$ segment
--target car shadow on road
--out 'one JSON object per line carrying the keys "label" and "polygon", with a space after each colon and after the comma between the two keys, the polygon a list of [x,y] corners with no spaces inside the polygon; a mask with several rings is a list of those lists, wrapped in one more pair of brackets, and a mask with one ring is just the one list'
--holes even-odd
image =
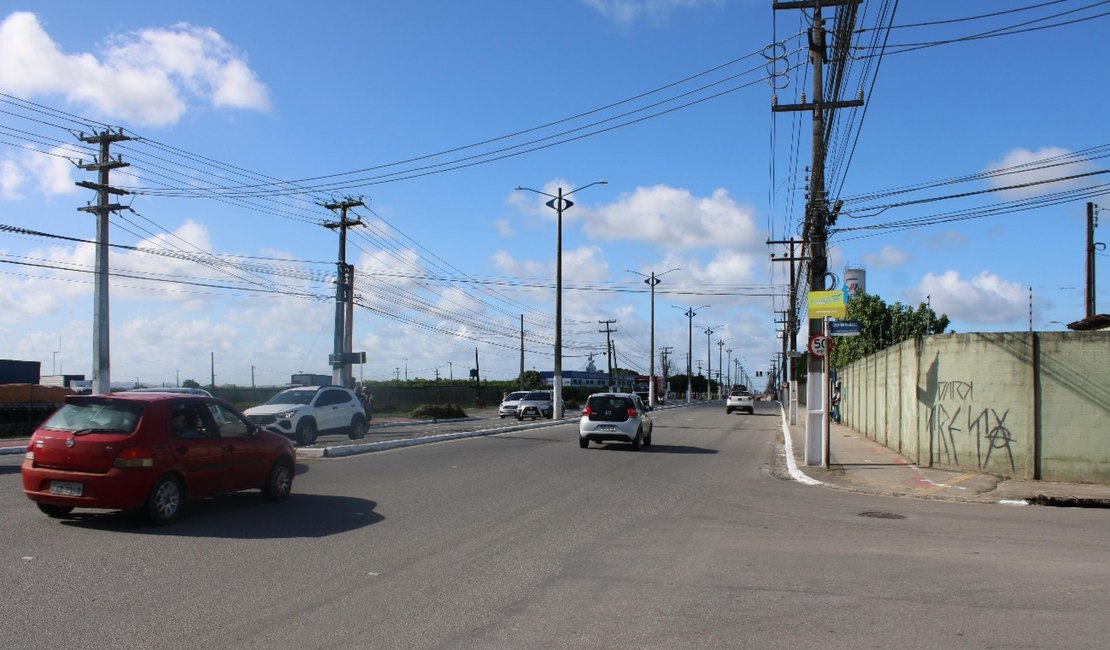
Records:
{"label": "car shadow on road", "polygon": [[375,511],[376,501],[353,497],[292,493],[284,503],[265,502],[258,492],[242,492],[187,502],[179,519],[169,526],[159,527],[146,524],[135,512],[99,512],[77,511],[61,522],[66,525],[122,533],[135,533],[147,535],[239,539],[321,538],[352,531],[383,521],[384,517]]}
{"label": "car shadow on road", "polygon": [[631,445],[626,443],[604,443],[603,447],[598,445],[598,449],[617,451],[624,451],[636,453],[646,452],[651,453],[684,454],[718,454],[719,450],[694,446],[653,444],[649,446],[643,446],[639,451],[633,450]]}

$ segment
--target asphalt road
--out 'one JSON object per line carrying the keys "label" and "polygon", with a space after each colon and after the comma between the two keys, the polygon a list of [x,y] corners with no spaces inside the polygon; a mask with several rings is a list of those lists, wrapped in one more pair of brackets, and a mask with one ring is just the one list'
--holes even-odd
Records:
{"label": "asphalt road", "polygon": [[17,456],[0,457],[0,642],[4,647],[193,648],[798,648],[1104,647],[1110,635],[1110,510],[1015,507],[876,497],[803,485],[775,477],[781,423],[776,405],[758,402],[756,415],[725,415],[723,407],[697,406],[656,412],[655,445],[638,453],[618,444],[578,449],[576,423],[335,459],[302,459],[289,502],[266,504],[256,492],[191,503],[182,520],[167,529],[149,527],[124,514],[91,514],[64,522],[44,517],[20,492]]}

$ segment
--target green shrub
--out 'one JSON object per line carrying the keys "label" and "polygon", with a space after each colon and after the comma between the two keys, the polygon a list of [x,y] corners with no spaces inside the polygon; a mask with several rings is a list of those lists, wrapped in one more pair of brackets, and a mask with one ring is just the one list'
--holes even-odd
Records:
{"label": "green shrub", "polygon": [[427,404],[421,405],[413,410],[410,417],[417,419],[448,419],[463,418],[467,417],[465,412],[458,404],[449,403],[447,404]]}

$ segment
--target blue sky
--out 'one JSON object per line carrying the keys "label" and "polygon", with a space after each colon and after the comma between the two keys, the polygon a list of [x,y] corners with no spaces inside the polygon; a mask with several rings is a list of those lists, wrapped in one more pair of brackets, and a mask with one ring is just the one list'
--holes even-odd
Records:
{"label": "blue sky", "polygon": [[[337,236],[319,224],[335,217],[318,204],[346,197],[364,197],[347,249],[359,277],[354,347],[369,354],[355,374],[371,379],[466,376],[478,348],[483,375],[508,379],[518,372],[520,314],[525,315],[526,368],[551,369],[554,315],[555,213],[523,186],[551,192],[584,188],[564,216],[564,369],[583,369],[591,353],[605,366],[603,320],[613,319],[619,366],[647,369],[650,299],[639,273],[667,272],[656,292],[656,342],[684,366],[689,322],[682,311],[706,305],[694,320],[693,364],[705,363],[708,327],[715,370],[720,350],[731,350],[750,374],[767,368],[778,343],[775,310],[785,309],[786,264],[770,263],[767,240],[800,236],[811,134],[809,113],[771,113],[772,94],[784,105],[812,95],[805,49],[808,11],[772,11],[770,0],[590,0],[354,3],[322,2],[115,3],[111,12],[91,12],[74,2],[0,3],[0,224],[42,234],[0,231],[0,357],[42,361],[43,372],[92,373],[92,247],[94,220],[76,209],[94,198],[73,182],[95,179],[70,161],[91,156],[73,133],[110,125],[138,138],[112,147],[131,167],[113,172],[112,184],[136,191],[112,224],[112,243],[145,249],[112,252],[112,382],[173,383],[190,377],[207,384],[214,355],[217,383],[277,385],[298,371],[329,373]],[[847,265],[866,267],[868,290],[891,302],[930,302],[959,332],[1028,330],[1052,330],[1083,316],[1085,203],[1109,206],[1106,177],[1110,3],[1074,0],[882,2],[862,2],[844,87],[848,98],[863,90],[867,109],[838,112],[827,186],[845,205],[832,235],[830,270],[840,276]],[[1099,312],[1107,312],[1107,255],[1098,259]]]}

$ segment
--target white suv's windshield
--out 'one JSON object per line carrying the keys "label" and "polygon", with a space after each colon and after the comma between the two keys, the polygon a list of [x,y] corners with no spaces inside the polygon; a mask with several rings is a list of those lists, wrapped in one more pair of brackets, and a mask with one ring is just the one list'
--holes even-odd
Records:
{"label": "white suv's windshield", "polygon": [[314,389],[312,390],[299,390],[295,389],[280,392],[266,402],[266,404],[274,405],[293,404],[301,404],[305,405],[310,404],[312,400],[316,395],[318,391]]}
{"label": "white suv's windshield", "polygon": [[524,396],[522,401],[550,401],[551,399],[550,394],[544,391],[533,391]]}
{"label": "white suv's windshield", "polygon": [[524,391],[519,391],[517,392],[513,392],[509,394],[505,397],[503,401],[518,401],[524,398],[528,393]]}

